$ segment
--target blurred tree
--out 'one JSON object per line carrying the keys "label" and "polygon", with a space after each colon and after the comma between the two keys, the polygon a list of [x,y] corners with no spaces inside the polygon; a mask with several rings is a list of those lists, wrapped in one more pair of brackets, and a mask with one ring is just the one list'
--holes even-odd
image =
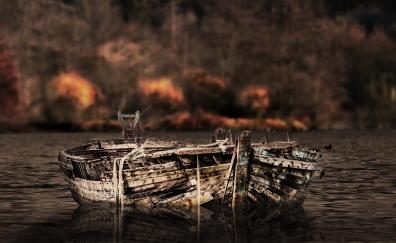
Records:
{"label": "blurred tree", "polygon": [[14,58],[14,56],[7,44],[4,36],[0,36],[0,108],[1,112],[0,114],[0,118],[5,119],[15,118],[20,110],[20,92],[19,88],[20,84],[17,67]]}
{"label": "blurred tree", "polygon": [[[190,111],[202,109],[228,116],[239,117],[269,117],[298,118],[311,121],[314,125],[322,128],[347,127],[395,127],[395,106],[396,46],[395,4],[389,0],[374,1],[302,0],[280,0],[250,1],[230,0],[225,2],[209,0],[61,0],[16,0],[0,2],[0,21],[17,59],[20,72],[20,87],[29,91],[29,114],[44,121],[53,121],[55,116],[49,113],[52,106],[47,83],[55,76],[64,71],[77,71],[100,88],[106,98],[104,102],[109,110],[146,108],[150,102],[139,99],[138,80],[168,77],[178,86],[182,87],[187,104],[176,108],[180,111],[189,107]],[[268,107],[258,107],[248,110],[237,101],[246,87],[265,87],[268,91],[264,98],[270,100]],[[201,75],[185,76],[186,71],[201,69]],[[59,107],[73,106],[59,100]],[[217,85],[218,80],[227,80],[226,85]]]}

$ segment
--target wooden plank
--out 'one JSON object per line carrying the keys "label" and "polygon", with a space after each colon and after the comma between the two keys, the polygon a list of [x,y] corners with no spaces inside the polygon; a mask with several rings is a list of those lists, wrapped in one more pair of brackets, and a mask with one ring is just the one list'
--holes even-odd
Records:
{"label": "wooden plank", "polygon": [[78,178],[72,179],[67,178],[71,191],[77,194],[80,200],[85,200],[95,202],[107,202],[111,203],[114,202],[114,198],[113,183],[109,182],[92,181]]}
{"label": "wooden plank", "polygon": [[[223,153],[223,150],[219,147],[206,147],[208,148],[202,147],[196,147],[192,148],[182,148],[177,150],[176,153],[178,155],[188,155],[205,154],[210,154]],[[231,152],[232,150],[232,146],[225,146],[226,150],[226,151]]]}
{"label": "wooden plank", "polygon": [[160,195],[175,190],[187,190],[191,187],[187,182],[186,184],[186,180],[179,179],[175,179],[177,180],[174,180],[170,183],[162,183],[158,185],[159,184],[153,184],[149,186],[144,186],[135,188],[131,195],[129,195],[131,198],[136,199],[153,195]]}
{"label": "wooden plank", "polygon": [[306,162],[295,160],[288,159],[284,158],[271,157],[265,156],[255,155],[255,162],[259,162],[279,167],[286,168],[291,168],[298,169],[315,171],[319,169],[319,167],[316,162],[310,163],[311,162]]}
{"label": "wooden plank", "polygon": [[[236,150],[234,149],[231,160],[229,167],[228,174],[227,172],[227,177],[225,185],[224,192],[222,199],[222,203],[223,205],[226,196],[228,185],[229,184],[232,173],[235,166],[235,160],[236,154]],[[237,142],[236,145],[237,147]]]}
{"label": "wooden plank", "polygon": [[[224,151],[218,146],[216,147],[191,147],[174,149],[156,152],[149,154],[146,155],[145,158],[154,158],[165,157],[175,155],[187,155],[208,154],[215,154],[224,153]],[[224,145],[225,151],[226,149],[225,153],[231,153],[233,149],[233,145]]]}
{"label": "wooden plank", "polygon": [[127,180],[127,183],[128,187],[134,187],[152,184],[157,183],[164,182],[168,181],[185,177],[185,174],[181,171],[177,171],[177,173],[170,172],[165,174],[161,176],[152,177],[144,179],[140,178],[132,180]]}
{"label": "wooden plank", "polygon": [[286,172],[269,170],[267,169],[255,167],[254,166],[251,170],[252,173],[259,176],[264,175],[269,175],[273,178],[278,178],[284,180],[291,180],[297,184],[300,184],[309,183],[310,179],[311,178],[303,178],[292,175]]}
{"label": "wooden plank", "polygon": [[251,176],[249,179],[249,184],[256,186],[259,188],[261,188],[269,190],[283,197],[285,194],[285,193],[280,186],[274,183],[271,183],[265,179],[264,179],[257,177]]}
{"label": "wooden plank", "polygon": [[87,159],[81,156],[71,154],[70,151],[62,151],[61,153],[60,151],[60,156],[62,160],[66,159],[70,159],[70,160],[82,162],[86,161]]}
{"label": "wooden plank", "polygon": [[[228,169],[229,168],[229,164],[223,164],[219,165],[215,165],[211,166],[203,167],[200,168],[201,175],[204,176],[204,174],[205,174],[217,171],[223,171]],[[191,176],[196,174],[196,173],[195,169],[186,169],[185,171],[188,176]]]}
{"label": "wooden plank", "polygon": [[298,144],[298,142],[296,141],[273,141],[275,142],[263,143],[253,143],[252,146],[256,151],[257,148],[266,150],[271,149],[284,149],[296,147]]}
{"label": "wooden plank", "polygon": [[169,172],[181,171],[180,170],[177,165],[177,162],[173,161],[165,164],[154,165],[148,166],[143,166],[132,170],[128,169],[123,171],[124,176],[137,178],[155,176],[159,176]]}
{"label": "wooden plank", "polygon": [[130,190],[132,197],[134,193],[146,192],[151,193],[151,190],[156,191],[157,189],[160,190],[167,188],[171,189],[174,185],[175,186],[183,184],[189,184],[189,181],[184,178],[177,178],[163,182],[152,183],[150,184],[137,186],[133,187],[129,187],[129,192]]}
{"label": "wooden plank", "polygon": [[253,176],[261,178],[269,181],[274,184],[276,184],[282,187],[287,187],[292,188],[298,190],[301,188],[305,188],[310,183],[308,182],[298,183],[294,181],[281,178],[277,177],[272,177],[265,174],[261,174],[251,173],[250,176]]}
{"label": "wooden plank", "polygon": [[263,171],[269,170],[274,172],[275,173],[288,174],[298,178],[307,180],[311,180],[313,175],[314,171],[309,171],[298,169],[288,168],[278,167],[268,164],[263,163],[261,162],[253,161],[252,166],[253,169],[257,169]]}
{"label": "wooden plank", "polygon": [[[162,164],[153,165],[145,167],[144,166],[136,168],[130,169],[124,169],[123,172],[123,176],[126,177],[139,177],[145,175],[159,175],[162,173],[164,173],[179,170],[177,166],[177,162],[173,161]],[[108,171],[104,172],[104,175],[108,177],[110,176],[111,178],[112,173],[111,171]]]}
{"label": "wooden plank", "polygon": [[234,228],[234,238],[236,242],[243,242],[247,240],[247,233],[246,229],[247,219],[244,214],[247,207],[248,197],[248,167],[251,162],[251,156],[252,152],[251,143],[251,131],[243,131],[240,136],[238,140],[236,160],[237,160],[234,171],[234,190],[232,204]]}
{"label": "wooden plank", "polygon": [[279,195],[271,191],[256,184],[250,183],[247,190],[257,197],[265,197],[275,202],[280,202],[282,199],[283,198]]}
{"label": "wooden plank", "polygon": [[[158,187],[163,188],[167,186],[174,186],[184,180],[186,184],[190,181],[190,184],[197,184],[193,182],[196,180],[196,169],[190,169],[189,173],[184,174],[183,170],[176,170],[161,174],[152,174],[145,177],[138,177],[139,179],[135,177],[132,178],[128,176],[126,178],[127,184],[132,190],[137,192],[152,189],[154,189]],[[201,178],[201,185],[203,192],[207,186],[211,186],[216,183],[224,182],[225,173],[227,164],[220,166],[212,166],[200,168]],[[190,173],[195,170],[194,174]],[[189,177],[187,181],[186,175]],[[190,174],[190,176],[187,175]]]}
{"label": "wooden plank", "polygon": [[[188,203],[192,205],[197,205],[197,190],[193,190],[193,191],[186,192],[167,199],[165,200],[160,201],[159,204],[186,205],[184,204]],[[202,191],[200,196],[201,204],[205,203],[212,200],[213,198],[209,192],[206,192]]]}
{"label": "wooden plank", "polygon": [[[223,184],[225,179],[225,176],[223,175],[219,175],[217,176],[213,176],[208,178],[202,179],[201,177],[201,188],[209,187],[213,185]],[[190,184],[193,185],[197,185],[198,181],[195,179],[191,180],[190,179]],[[201,189],[204,190],[206,189]]]}
{"label": "wooden plank", "polygon": [[259,187],[270,189],[274,189],[274,191],[277,191],[282,192],[284,198],[289,200],[291,199],[298,200],[298,197],[302,197],[300,196],[305,193],[306,189],[306,187],[304,186],[300,188],[302,189],[295,189],[285,185],[280,184],[280,182],[276,180],[271,180],[271,181],[267,179],[258,177],[251,174],[250,178],[251,184],[255,184],[261,186]]}
{"label": "wooden plank", "polygon": [[196,171],[197,175],[196,173],[197,179],[197,199],[198,211],[201,204],[201,183],[200,174],[199,159],[197,154],[197,166]]}
{"label": "wooden plank", "polygon": [[243,131],[240,136],[237,148],[237,152],[236,159],[237,161],[235,167],[234,188],[235,194],[233,195],[232,206],[234,208],[240,208],[240,209],[244,208],[246,204],[247,194],[247,189],[248,167],[251,154],[251,131]]}

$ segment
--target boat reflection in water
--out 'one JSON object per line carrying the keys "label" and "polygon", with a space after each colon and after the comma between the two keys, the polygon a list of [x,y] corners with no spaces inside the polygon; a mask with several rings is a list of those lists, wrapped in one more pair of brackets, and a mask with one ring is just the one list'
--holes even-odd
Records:
{"label": "boat reflection in water", "polygon": [[73,215],[67,239],[68,242],[197,242],[241,242],[282,241],[306,241],[312,238],[303,207],[268,207],[252,210],[248,213],[238,216],[230,209],[217,209],[212,210],[202,207],[198,210],[193,210],[182,208],[129,208],[119,209],[112,207],[81,207],[76,209]]}

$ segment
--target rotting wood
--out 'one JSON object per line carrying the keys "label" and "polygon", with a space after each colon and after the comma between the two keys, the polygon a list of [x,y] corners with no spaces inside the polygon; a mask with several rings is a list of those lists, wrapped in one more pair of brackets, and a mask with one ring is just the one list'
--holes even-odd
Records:
{"label": "rotting wood", "polygon": [[248,195],[248,168],[251,163],[252,158],[251,139],[251,131],[243,131],[240,136],[238,140],[237,152],[236,157],[236,162],[234,170],[234,186],[232,202],[232,206],[234,227],[234,238],[236,242],[246,241],[247,237],[245,228],[247,218],[244,214],[246,207],[247,209]]}
{"label": "rotting wood", "polygon": [[[224,189],[224,193],[222,197],[222,204],[224,204],[224,201],[226,196],[228,185],[230,181],[231,176],[235,166],[235,163],[236,151],[234,148],[233,154],[231,160],[231,162],[229,166],[229,169],[227,174],[227,178]],[[236,142],[235,146],[237,146],[238,142]]]}
{"label": "rotting wood", "polygon": [[257,168],[252,168],[250,173],[253,175],[268,176],[266,177],[276,178],[287,181],[291,181],[296,184],[301,185],[305,184],[305,183],[309,182],[309,178],[304,178],[293,175],[286,172],[276,171],[278,172],[271,170],[259,168],[255,167]]}
{"label": "rotting wood", "polygon": [[275,174],[279,174],[287,176],[291,176],[297,179],[310,181],[312,177],[312,171],[307,171],[298,169],[286,168],[275,167],[271,165],[267,165],[263,163],[259,162],[260,163],[256,163],[253,161],[252,167],[252,171],[259,173],[265,173],[266,171],[270,171]]}
{"label": "rotting wood", "polygon": [[[251,134],[244,131],[234,144],[230,131],[221,134],[213,143],[197,145],[170,141],[152,140],[120,139],[91,142],[85,145],[68,150],[59,153],[60,168],[66,174],[73,197],[81,204],[95,202],[117,203],[121,206],[126,205],[142,205],[146,206],[167,205],[199,205],[211,200],[218,199],[224,203],[231,198],[231,205],[238,208],[243,208],[247,201],[259,204],[266,201],[270,202],[293,201],[301,203],[304,198],[313,176],[321,170],[316,157],[317,150],[300,149],[295,141],[256,143],[251,143]],[[310,156],[307,160],[299,151],[308,151]],[[229,192],[231,197],[226,198]]]}
{"label": "rotting wood", "polygon": [[197,154],[197,171],[196,169],[197,177],[197,203],[198,207],[199,207],[201,203],[200,199],[201,193],[201,185],[200,176],[200,172],[199,159]]}
{"label": "rotting wood", "polygon": [[[230,164],[223,164],[216,166],[216,165],[204,167],[203,166],[200,170],[202,174],[206,174],[214,172],[223,171],[228,169],[229,165]],[[194,171],[194,169],[187,169],[185,170],[187,175],[191,175],[195,174]]]}
{"label": "rotting wood", "polygon": [[260,162],[270,165],[277,166],[275,167],[288,168],[297,169],[314,171],[318,170],[318,167],[316,163],[293,160],[282,158],[275,158],[269,157],[257,156],[257,161]]}
{"label": "rotting wood", "polygon": [[242,208],[246,205],[247,187],[248,171],[249,161],[251,157],[251,131],[243,131],[238,141],[237,153],[236,160],[234,182],[234,193],[232,203],[232,208]]}

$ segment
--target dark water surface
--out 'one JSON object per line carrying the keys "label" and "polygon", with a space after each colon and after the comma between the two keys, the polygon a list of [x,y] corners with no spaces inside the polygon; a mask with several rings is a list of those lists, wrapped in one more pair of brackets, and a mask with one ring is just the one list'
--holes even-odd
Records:
{"label": "dark water surface", "polygon": [[[103,209],[81,208],[73,201],[65,180],[57,164],[57,154],[59,150],[80,144],[89,139],[118,137],[118,134],[73,133],[7,134],[0,135],[0,242],[159,242],[163,241],[176,242],[183,242],[199,240],[203,242],[221,242],[244,241],[259,242],[270,241],[274,242],[319,241],[333,242],[338,241],[396,241],[396,131],[359,132],[332,132],[294,133],[293,137],[301,142],[319,147],[329,144],[333,144],[333,150],[325,151],[323,164],[326,170],[326,176],[312,183],[309,194],[302,208],[285,213],[270,209],[266,212],[258,213],[254,221],[241,227],[229,227],[229,214],[201,209],[199,221],[195,212],[172,209],[162,210],[130,210],[120,213],[113,209]],[[192,142],[207,142],[210,133],[160,133],[155,135],[164,138],[184,138]],[[269,138],[284,138],[283,134],[269,133]],[[235,231],[243,231],[242,236],[238,236]],[[256,138],[264,134],[255,134]]]}

